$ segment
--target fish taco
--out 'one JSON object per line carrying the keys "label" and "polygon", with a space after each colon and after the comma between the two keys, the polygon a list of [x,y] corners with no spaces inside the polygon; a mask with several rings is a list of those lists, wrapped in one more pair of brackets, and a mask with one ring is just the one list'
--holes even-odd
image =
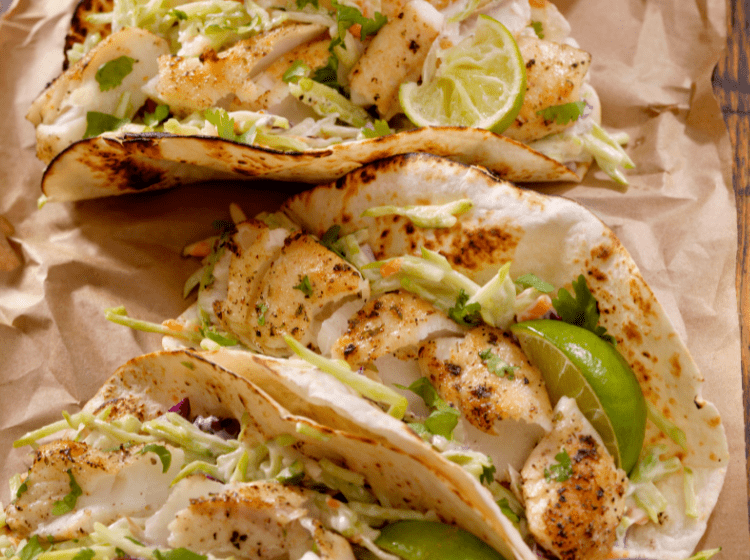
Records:
{"label": "fish taco", "polygon": [[109,320],[163,334],[165,348],[193,347],[209,359],[257,383],[290,410],[325,424],[395,445],[409,455],[431,463],[453,481],[472,479],[483,486],[483,500],[512,523],[525,548],[517,557],[533,554],[562,559],[637,556],[680,560],[689,557],[700,540],[723,483],[728,461],[727,441],[717,407],[701,398],[702,376],[634,262],[612,231],[590,212],[573,201],[519,189],[482,169],[423,154],[410,154],[370,164],[334,182],[288,198],[279,211],[247,218],[236,205],[231,208],[232,219],[216,237],[187,246],[185,253],[203,257],[203,264],[186,283],[185,294],[197,289],[197,299],[182,316],[156,325],[130,318],[123,308],[107,310]]}
{"label": "fish taco", "polygon": [[33,460],[27,471],[11,478],[12,502],[4,509],[0,546],[6,557],[48,560],[64,558],[213,559],[313,559],[397,558],[399,547],[415,547],[433,555],[436,546],[420,541],[419,535],[454,543],[442,549],[447,558],[460,547],[468,558],[487,560],[513,558],[522,542],[514,533],[512,524],[481,501],[481,487],[470,480],[457,484],[430,462],[417,460],[389,443],[335,429],[288,411],[257,386],[188,350],[143,355],[121,366],[81,411],[20,437],[15,446],[34,446]]}
{"label": "fish taco", "polygon": [[602,129],[600,102],[588,79],[591,57],[570,36],[570,27],[555,6],[546,0],[337,2],[260,0],[174,0],[158,2],[142,0],[80,0],[66,40],[66,70],[35,99],[26,117],[36,126],[37,156],[47,165],[41,185],[47,200],[74,200],[162,188],[211,179],[263,178],[319,184],[334,180],[361,165],[396,154],[427,152],[486,167],[511,181],[580,181],[594,160],[618,182],[626,182],[622,170],[633,165],[621,146],[627,139]]}

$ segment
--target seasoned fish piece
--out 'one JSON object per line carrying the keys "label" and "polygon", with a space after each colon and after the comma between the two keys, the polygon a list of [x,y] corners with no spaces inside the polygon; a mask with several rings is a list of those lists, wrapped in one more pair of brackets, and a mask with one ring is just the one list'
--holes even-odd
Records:
{"label": "seasoned fish piece", "polygon": [[264,71],[254,78],[255,89],[250,96],[249,91],[241,103],[236,99],[230,106],[230,110],[244,108],[255,111],[267,110],[278,105],[288,97],[292,97],[289,91],[288,84],[283,81],[283,74],[297,61],[303,61],[310,69],[315,69],[325,65],[330,55],[329,46],[330,40],[327,36],[323,38],[317,38],[296,47],[275,61]]}
{"label": "seasoned fish piece", "polygon": [[[269,262],[268,254],[247,251],[247,256],[231,273],[230,288],[226,301],[216,304],[214,308],[220,320],[247,345],[269,355],[286,356],[292,354],[282,337],[290,334],[305,346],[314,346],[320,323],[339,305],[356,298],[365,298],[369,293],[369,285],[354,267],[303,232],[295,232],[285,239],[283,248],[263,272],[263,265]],[[262,233],[261,244],[266,233]]]}
{"label": "seasoned fish piece", "polygon": [[430,4],[423,0],[411,0],[403,8],[394,18],[390,18],[368,46],[362,56],[349,74],[352,101],[356,104],[363,106],[375,105],[381,115],[388,119],[400,111],[398,95],[400,85],[405,82],[418,80],[421,74],[424,61],[432,44],[439,34],[443,25],[443,16]]}
{"label": "seasoned fish piece", "polygon": [[204,51],[200,57],[183,57],[175,55],[160,55],[158,62],[158,80],[155,85],[155,90],[161,100],[169,105],[172,112],[179,115],[202,111],[213,106],[232,103],[237,108],[247,108],[245,104],[250,102],[259,95],[253,79],[267,68],[276,60],[298,46],[309,41],[325,32],[324,26],[296,23],[291,23],[243,40],[218,54],[211,49]]}
{"label": "seasoned fish piece", "polygon": [[370,301],[350,320],[346,333],[334,343],[331,353],[333,358],[346,360],[352,367],[360,367],[381,357],[399,351],[415,351],[421,342],[431,337],[463,332],[461,328],[444,314],[429,303],[410,292],[401,290],[396,292],[386,293]]}
{"label": "seasoned fish piece", "polygon": [[[428,377],[443,399],[463,412],[463,416],[474,426],[485,433],[496,434],[495,425],[505,419],[523,420],[531,424],[537,424],[547,431],[551,429],[552,409],[543,379],[538,369],[530,363],[519,346],[509,334],[499,329],[483,325],[468,332],[464,338],[450,338],[436,339],[423,344],[419,350],[419,365],[424,375]],[[496,358],[515,369],[506,373],[500,372],[490,361]],[[492,355],[483,354],[489,350]],[[487,356],[484,360],[480,354]]]}
{"label": "seasoned fish piece", "polygon": [[[254,482],[231,487],[220,493],[193,499],[187,508],[177,513],[175,519],[169,526],[171,533],[168,542],[171,547],[183,547],[202,554],[210,553],[218,557],[235,556],[248,559],[274,559],[289,556],[296,559],[306,550],[318,549],[322,558],[340,558],[353,560],[354,556],[346,540],[324,529],[317,520],[310,518],[310,511],[315,509],[312,503],[313,492],[275,482]],[[293,546],[297,554],[289,554]]]}
{"label": "seasoned fish piece", "polygon": [[[227,246],[230,257],[227,276],[226,299],[215,301],[212,305],[213,310],[224,329],[236,335],[248,345],[252,345],[251,338],[254,332],[254,324],[251,324],[251,318],[262,287],[262,278],[270,265],[280,254],[289,231],[281,228],[271,229],[263,222],[252,219],[240,223]],[[221,297],[218,293],[215,297]]]}
{"label": "seasoned fish piece", "polygon": [[[626,473],[615,466],[614,458],[607,451],[598,434],[579,410],[574,399],[563,397],[555,408],[555,421],[552,431],[542,439],[527,460],[521,472],[521,484],[530,531],[539,544],[563,560],[596,560],[607,558],[616,538],[615,531],[625,511]],[[556,458],[563,448],[570,461],[569,473],[558,472],[555,466],[568,462]]]}
{"label": "seasoned fish piece", "polygon": [[548,121],[536,112],[549,107],[574,102],[581,101],[581,88],[591,62],[591,55],[584,51],[568,45],[526,36],[518,37],[517,42],[523,58],[526,62],[527,80],[527,90],[522,107],[515,121],[503,134],[514,139],[524,142],[538,139],[553,133],[560,132],[572,123],[559,124],[554,121]]}
{"label": "seasoned fish piece", "polygon": [[[27,475],[26,482],[28,489],[15,501],[6,508],[6,523],[15,534],[25,538],[33,534],[49,535],[56,540],[70,539],[92,530],[95,522],[108,524],[123,516],[142,516],[159,508],[167,499],[170,483],[177,474],[182,463],[183,451],[170,447],[172,458],[169,470],[162,474],[162,464],[153,453],[140,454],[141,445],[111,452],[100,451],[81,442],[62,440],[40,446]],[[82,491],[72,512],[56,515],[52,513],[55,502],[60,501],[71,492],[71,475]]]}
{"label": "seasoned fish piece", "polygon": [[[141,89],[158,71],[157,58],[170,51],[167,41],[147,31],[133,27],[124,29],[107,37],[80,60],[47,87],[31,106],[26,118],[36,126],[37,148],[37,158],[48,164],[54,156],[76,141],[82,139],[87,129],[87,112],[114,114],[123,94],[130,95],[129,102],[133,112],[124,116],[130,118],[146,102],[146,95]],[[124,76],[119,85],[103,91],[95,77],[101,65],[126,55],[134,60],[131,72]]]}

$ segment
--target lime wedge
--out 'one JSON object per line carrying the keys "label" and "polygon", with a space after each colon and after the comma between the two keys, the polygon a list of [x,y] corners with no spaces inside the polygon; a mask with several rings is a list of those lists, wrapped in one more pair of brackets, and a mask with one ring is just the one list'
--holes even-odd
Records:
{"label": "lime wedge", "polygon": [[644,441],[647,411],[644,397],[637,379],[627,362],[613,346],[586,329],[555,320],[533,320],[512,325],[510,329],[516,335],[526,356],[541,372],[545,380],[549,396],[553,406],[563,395],[576,399],[579,408],[597,431],[620,467],[629,472],[637,462]]}
{"label": "lime wedge", "polygon": [[472,534],[457,527],[437,522],[417,520],[407,520],[394,523],[384,526],[374,543],[380,548],[405,560],[452,560],[456,559],[469,560],[505,560],[500,554],[484,542]]}
{"label": "lime wedge", "polygon": [[419,85],[413,82],[401,84],[399,95],[401,106],[407,117],[417,126],[463,126],[487,129],[500,133],[513,123],[522,105],[526,89],[526,75],[524,61],[512,34],[499,22],[487,16],[479,15],[474,34],[442,52],[438,56],[438,66],[433,78]]}

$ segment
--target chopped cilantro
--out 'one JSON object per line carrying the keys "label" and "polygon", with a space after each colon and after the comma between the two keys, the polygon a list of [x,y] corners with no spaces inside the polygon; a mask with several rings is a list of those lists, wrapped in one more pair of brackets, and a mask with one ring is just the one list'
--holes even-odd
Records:
{"label": "chopped cilantro", "polygon": [[156,107],[152,113],[148,112],[144,114],[143,120],[146,125],[151,126],[155,126],[157,125],[168,117],[170,110],[169,105],[161,104]]}
{"label": "chopped cilantro", "polygon": [[72,473],[72,469],[68,469],[67,473],[69,477],[69,482],[70,492],[61,500],[54,502],[51,513],[56,516],[63,515],[73,510],[75,507],[78,497],[82,495],[82,490],[76,481]]}
{"label": "chopped cilantro", "polygon": [[515,523],[520,523],[520,517],[510,508],[509,502],[507,498],[501,498],[497,503],[500,508],[501,512],[509,519]]}
{"label": "chopped cilantro", "polygon": [[159,458],[162,464],[162,472],[166,473],[171,463],[171,454],[169,450],[164,446],[156,444],[149,444],[144,446],[140,452],[140,454],[144,454],[148,452],[152,452],[156,454]]}
{"label": "chopped cilantro", "polygon": [[195,369],[195,365],[193,363],[186,361],[182,361],[181,364],[185,367],[191,370],[193,370]]}
{"label": "chopped cilantro", "polygon": [[206,109],[204,113],[204,117],[207,121],[215,126],[220,137],[227,140],[236,140],[237,136],[234,131],[234,120],[225,110],[217,108]]}
{"label": "chopped cilantro", "polygon": [[579,275],[578,279],[573,281],[572,285],[575,293],[575,298],[565,289],[559,290],[557,299],[553,299],[552,303],[557,313],[564,322],[584,328],[592,332],[604,340],[614,345],[616,341],[611,335],[607,334],[605,327],[597,326],[600,316],[597,301],[591,293],[583,275]]}
{"label": "chopped cilantro", "polygon": [[99,85],[100,91],[104,92],[115,88],[121,85],[123,79],[132,72],[134,62],[133,58],[126,56],[121,56],[101,65],[95,74],[95,78]]}
{"label": "chopped cilantro", "polygon": [[564,125],[576,120],[582,116],[586,107],[585,101],[579,101],[553,106],[537,111],[536,115],[541,115],[545,121],[552,122],[556,122],[557,124]]}
{"label": "chopped cilantro", "polygon": [[264,326],[266,321],[265,317],[265,313],[269,310],[265,303],[261,303],[261,304],[256,306],[256,310],[258,313],[258,326]]}
{"label": "chopped cilantro", "polygon": [[533,288],[542,293],[548,293],[555,289],[553,285],[540,279],[535,274],[529,273],[516,278],[515,283],[523,288]]}
{"label": "chopped cilantro", "polygon": [[539,39],[544,39],[544,35],[543,26],[542,22],[538,21],[532,21],[530,25],[527,27],[531,27]]}
{"label": "chopped cilantro", "polygon": [[375,120],[372,127],[373,128],[367,127],[362,128],[361,131],[366,138],[374,138],[391,134],[393,132],[388,125],[387,121],[383,120]]}
{"label": "chopped cilantro", "polygon": [[461,289],[457,297],[455,305],[448,310],[448,316],[459,324],[467,326],[474,326],[481,323],[480,304],[476,302],[468,305],[466,303],[469,297],[465,290]]}
{"label": "chopped cilantro", "polygon": [[121,118],[105,113],[93,111],[88,111],[86,117],[87,123],[87,127],[84,134],[84,139],[94,137],[109,131],[113,131],[130,122],[130,120],[126,118]]}
{"label": "chopped cilantro", "polygon": [[[326,63],[326,65],[316,68],[310,76],[311,79],[317,82],[328,86],[335,89],[341,93],[342,88],[338,81],[338,67],[339,61],[335,54],[330,54]],[[331,44],[331,48],[333,48],[335,40]]]}
{"label": "chopped cilantro", "polygon": [[170,16],[174,17],[179,20],[186,20],[188,19],[188,15],[183,11],[177,9],[173,9],[169,11],[167,15]]}
{"label": "chopped cilantro", "polygon": [[423,438],[425,431],[431,434],[443,436],[447,439],[452,439],[452,434],[458,422],[461,413],[440,398],[436,390],[425,376],[413,382],[408,388],[397,384],[397,387],[409,390],[420,396],[428,407],[434,409],[429,416],[423,423],[414,423],[409,425]]}
{"label": "chopped cilantro", "polygon": [[366,18],[358,8],[351,6],[340,4],[334,0],[333,5],[336,9],[336,18],[338,23],[339,37],[343,37],[345,32],[354,24],[359,24],[361,27],[360,36],[360,40],[365,40],[366,37],[376,34],[383,26],[387,21],[387,17],[379,12],[375,13],[373,18]]}
{"label": "chopped cilantro", "polygon": [[514,373],[518,366],[512,366],[505,362],[496,354],[492,352],[490,348],[488,348],[480,352],[479,351],[479,356],[484,364],[490,372],[499,377],[506,377],[512,381],[515,377]]}
{"label": "chopped cilantro", "polygon": [[337,249],[335,244],[338,240],[341,227],[338,225],[333,225],[326,231],[320,239],[319,243],[328,249],[339,255],[343,257],[342,253]]}
{"label": "chopped cilantro", "polygon": [[293,289],[300,290],[304,294],[307,299],[312,295],[313,291],[309,277],[305,275],[298,285],[293,286]]}
{"label": "chopped cilantro", "polygon": [[493,464],[488,466],[483,466],[483,470],[480,476],[480,482],[484,484],[491,484],[494,480],[494,476],[496,472],[496,468]]}
{"label": "chopped cilantro", "polygon": [[297,60],[283,73],[282,80],[286,83],[296,83],[300,78],[309,76],[311,71],[310,67],[302,60]]}
{"label": "chopped cilantro", "polygon": [[44,550],[40,543],[37,535],[32,535],[22,549],[18,552],[17,556],[22,560],[32,560],[41,554]]}
{"label": "chopped cilantro", "polygon": [[555,457],[556,463],[551,464],[549,470],[545,467],[544,471],[545,479],[548,483],[553,480],[559,482],[564,482],[568,480],[572,474],[572,465],[571,460],[564,447]]}

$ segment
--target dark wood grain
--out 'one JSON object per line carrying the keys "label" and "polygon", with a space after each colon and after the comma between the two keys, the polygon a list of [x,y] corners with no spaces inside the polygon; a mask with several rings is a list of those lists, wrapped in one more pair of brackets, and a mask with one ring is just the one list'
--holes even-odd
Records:
{"label": "dark wood grain", "polygon": [[736,285],[739,307],[744,408],[745,420],[746,468],[748,476],[748,509],[750,513],[750,462],[747,457],[750,444],[750,273],[750,170],[748,164],[750,145],[750,75],[748,61],[750,50],[750,0],[730,0],[730,15],[726,55],[717,65],[714,75],[714,90],[721,106],[735,155],[732,172],[738,219],[738,247],[736,273]]}

